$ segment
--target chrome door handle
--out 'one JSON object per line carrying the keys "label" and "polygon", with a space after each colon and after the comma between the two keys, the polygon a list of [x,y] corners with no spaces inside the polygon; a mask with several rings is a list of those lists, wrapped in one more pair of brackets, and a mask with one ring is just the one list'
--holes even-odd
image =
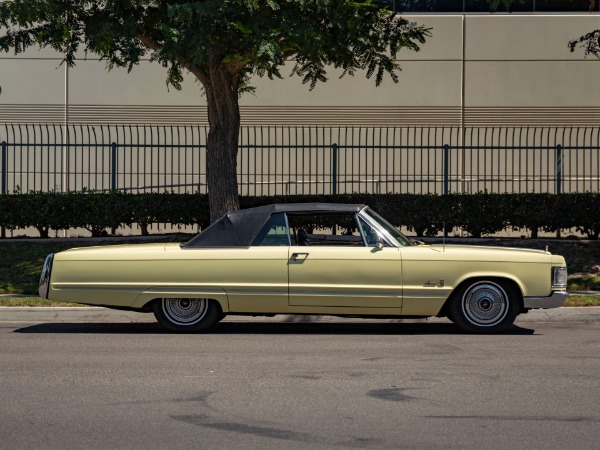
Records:
{"label": "chrome door handle", "polygon": [[306,257],[303,259],[306,259],[308,257],[309,253],[303,252],[299,253],[293,253],[291,257],[293,258],[291,259],[297,259],[301,256],[302,256]]}

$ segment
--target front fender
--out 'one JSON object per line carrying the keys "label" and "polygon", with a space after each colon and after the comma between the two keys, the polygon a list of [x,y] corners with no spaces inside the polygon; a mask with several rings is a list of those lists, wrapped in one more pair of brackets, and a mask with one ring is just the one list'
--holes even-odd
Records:
{"label": "front fender", "polygon": [[507,280],[513,282],[518,289],[521,295],[522,299],[527,291],[523,280],[513,274],[499,271],[491,271],[481,272],[477,271],[466,274],[458,279],[456,285],[452,288],[452,293],[461,285],[465,282],[469,280],[478,279],[500,279]]}

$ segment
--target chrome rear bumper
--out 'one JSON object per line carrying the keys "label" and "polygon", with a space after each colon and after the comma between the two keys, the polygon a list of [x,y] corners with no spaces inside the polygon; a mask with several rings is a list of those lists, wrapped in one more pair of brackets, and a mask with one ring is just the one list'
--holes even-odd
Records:
{"label": "chrome rear bumper", "polygon": [[551,295],[547,297],[523,297],[524,308],[529,309],[542,309],[557,308],[562,306],[566,300],[569,294],[565,291],[553,291]]}

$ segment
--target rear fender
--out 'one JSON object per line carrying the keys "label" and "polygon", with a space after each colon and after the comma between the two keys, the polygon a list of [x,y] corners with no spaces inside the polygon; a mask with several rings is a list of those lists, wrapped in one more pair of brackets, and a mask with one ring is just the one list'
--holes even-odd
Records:
{"label": "rear fender", "polygon": [[225,313],[229,312],[229,304],[227,294],[223,289],[215,288],[210,288],[196,289],[176,287],[158,287],[154,288],[149,288],[139,295],[132,306],[135,308],[141,308],[143,307],[153,300],[160,298],[205,298],[215,300],[220,304],[222,312]]}

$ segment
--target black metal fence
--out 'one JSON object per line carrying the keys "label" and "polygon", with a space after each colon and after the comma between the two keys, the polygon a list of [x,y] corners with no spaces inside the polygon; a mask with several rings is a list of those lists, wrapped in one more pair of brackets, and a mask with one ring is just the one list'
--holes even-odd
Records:
{"label": "black metal fence", "polygon": [[[496,128],[406,127],[363,128],[359,127],[331,127],[245,126],[240,130],[240,149],[238,159],[238,181],[241,195],[331,194],[342,193],[430,193],[443,194],[451,192],[600,192],[600,128],[578,127],[553,128],[529,127]],[[119,125],[85,126],[6,124],[0,126],[1,158],[1,193],[40,191],[124,190],[132,192],[206,192],[206,140],[208,129],[203,126],[127,126]]]}

